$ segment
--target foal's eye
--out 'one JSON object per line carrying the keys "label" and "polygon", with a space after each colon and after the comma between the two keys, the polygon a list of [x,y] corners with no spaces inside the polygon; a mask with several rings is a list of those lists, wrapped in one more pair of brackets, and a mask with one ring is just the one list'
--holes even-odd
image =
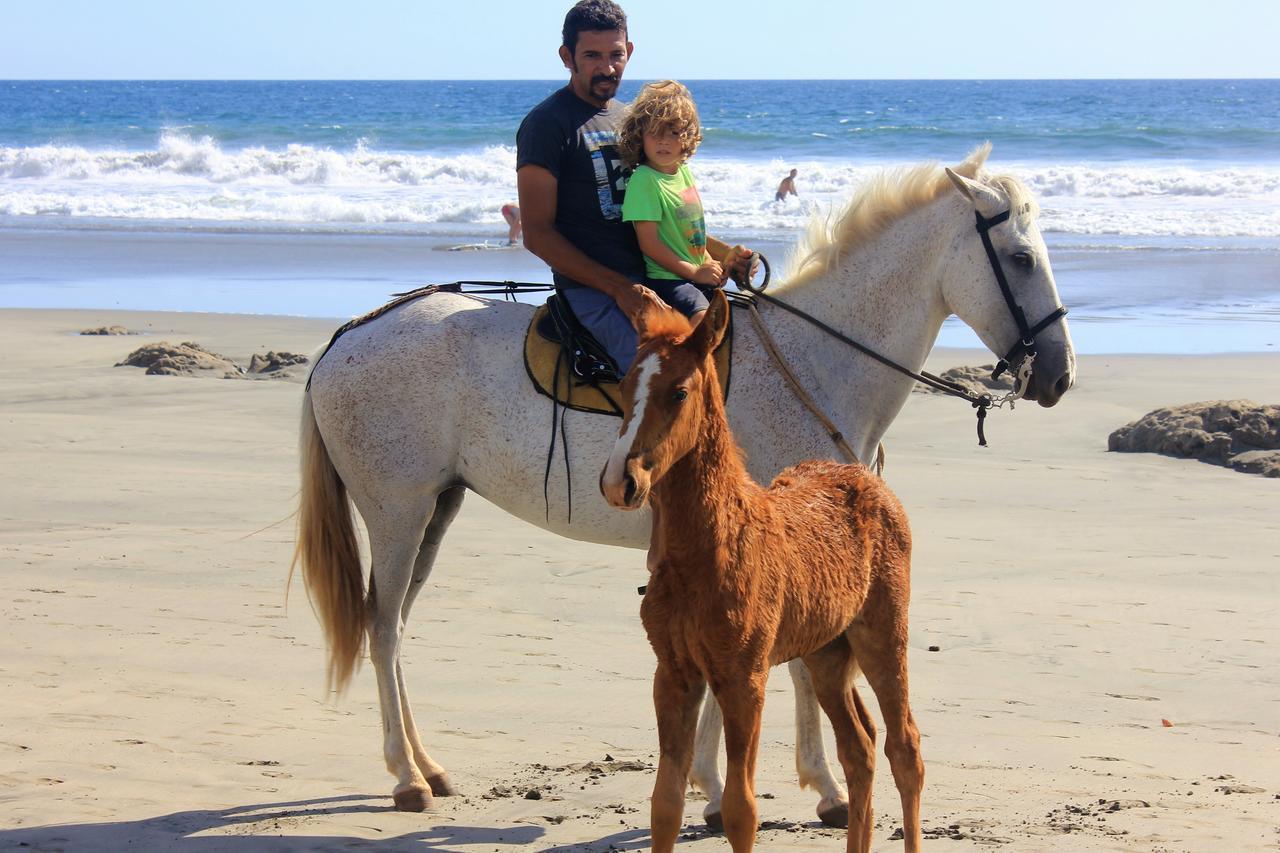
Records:
{"label": "foal's eye", "polygon": [[672,397],[673,401],[677,403],[683,402],[688,396],[688,391],[682,388],[678,388],[673,391]]}
{"label": "foal's eye", "polygon": [[1030,270],[1034,265],[1034,258],[1032,254],[1024,251],[1020,251],[1015,253],[1011,256],[1014,263],[1019,269]]}

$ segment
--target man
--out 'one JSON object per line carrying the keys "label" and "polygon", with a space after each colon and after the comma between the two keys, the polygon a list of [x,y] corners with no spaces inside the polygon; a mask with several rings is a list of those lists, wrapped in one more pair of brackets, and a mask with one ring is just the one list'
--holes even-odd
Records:
{"label": "man", "polygon": [[798,172],[794,168],[790,170],[789,175],[782,180],[779,185],[775,195],[775,201],[782,202],[789,195],[798,196],[795,183]]}
{"label": "man", "polygon": [[[648,304],[662,301],[644,285],[644,264],[632,226],[622,220],[621,212],[628,173],[617,150],[616,133],[626,106],[614,99],[634,46],[628,39],[625,12],[611,0],[581,0],[565,16],[559,55],[570,76],[569,83],[531,110],[517,132],[517,183],[525,246],[553,269],[553,280],[580,320],[612,356],[623,373],[634,359],[637,338],[631,321]],[[728,268],[742,268],[751,254],[743,247],[731,247],[708,237],[708,251]]]}

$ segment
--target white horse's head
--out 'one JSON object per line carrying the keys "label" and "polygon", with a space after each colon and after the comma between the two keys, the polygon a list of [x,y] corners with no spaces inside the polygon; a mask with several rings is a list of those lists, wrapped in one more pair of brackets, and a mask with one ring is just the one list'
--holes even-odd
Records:
{"label": "white horse's head", "polygon": [[1025,397],[1045,407],[1053,407],[1074,384],[1076,365],[1073,347],[1044,241],[1035,221],[1039,208],[1024,187],[1013,177],[988,175],[982,167],[991,146],[982,146],[961,165],[945,172],[957,191],[951,200],[957,217],[963,219],[943,265],[942,294],[949,310],[967,323],[994,354],[1009,362],[1011,371],[1023,370],[1026,384]]}

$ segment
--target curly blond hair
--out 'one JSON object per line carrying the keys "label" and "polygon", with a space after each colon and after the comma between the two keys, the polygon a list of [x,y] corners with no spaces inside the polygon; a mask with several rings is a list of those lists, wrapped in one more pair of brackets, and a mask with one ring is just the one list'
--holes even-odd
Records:
{"label": "curly blond hair", "polygon": [[673,80],[665,80],[646,84],[632,104],[618,132],[618,149],[625,162],[633,167],[644,162],[643,138],[645,133],[669,130],[679,138],[683,154],[682,161],[687,160],[693,155],[702,139],[698,113],[690,92],[683,84]]}

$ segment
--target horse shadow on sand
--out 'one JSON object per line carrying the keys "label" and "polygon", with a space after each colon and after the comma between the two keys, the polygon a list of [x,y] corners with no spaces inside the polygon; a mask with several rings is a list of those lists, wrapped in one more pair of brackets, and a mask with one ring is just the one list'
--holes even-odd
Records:
{"label": "horse shadow on sand", "polygon": [[[378,814],[389,812],[384,797],[365,795],[243,805],[219,810],[192,810],[129,821],[49,825],[0,830],[0,851],[117,851],[129,849],[161,849],[189,853],[287,851],[349,850],[354,849],[455,851],[465,853],[479,849],[491,850],[494,845],[528,845],[530,849],[547,850],[536,846],[546,830],[532,826],[478,827],[443,823],[384,838],[334,835],[292,834],[295,829],[306,833],[306,822],[320,816]],[[582,851],[602,848],[590,843],[554,849]]]}

